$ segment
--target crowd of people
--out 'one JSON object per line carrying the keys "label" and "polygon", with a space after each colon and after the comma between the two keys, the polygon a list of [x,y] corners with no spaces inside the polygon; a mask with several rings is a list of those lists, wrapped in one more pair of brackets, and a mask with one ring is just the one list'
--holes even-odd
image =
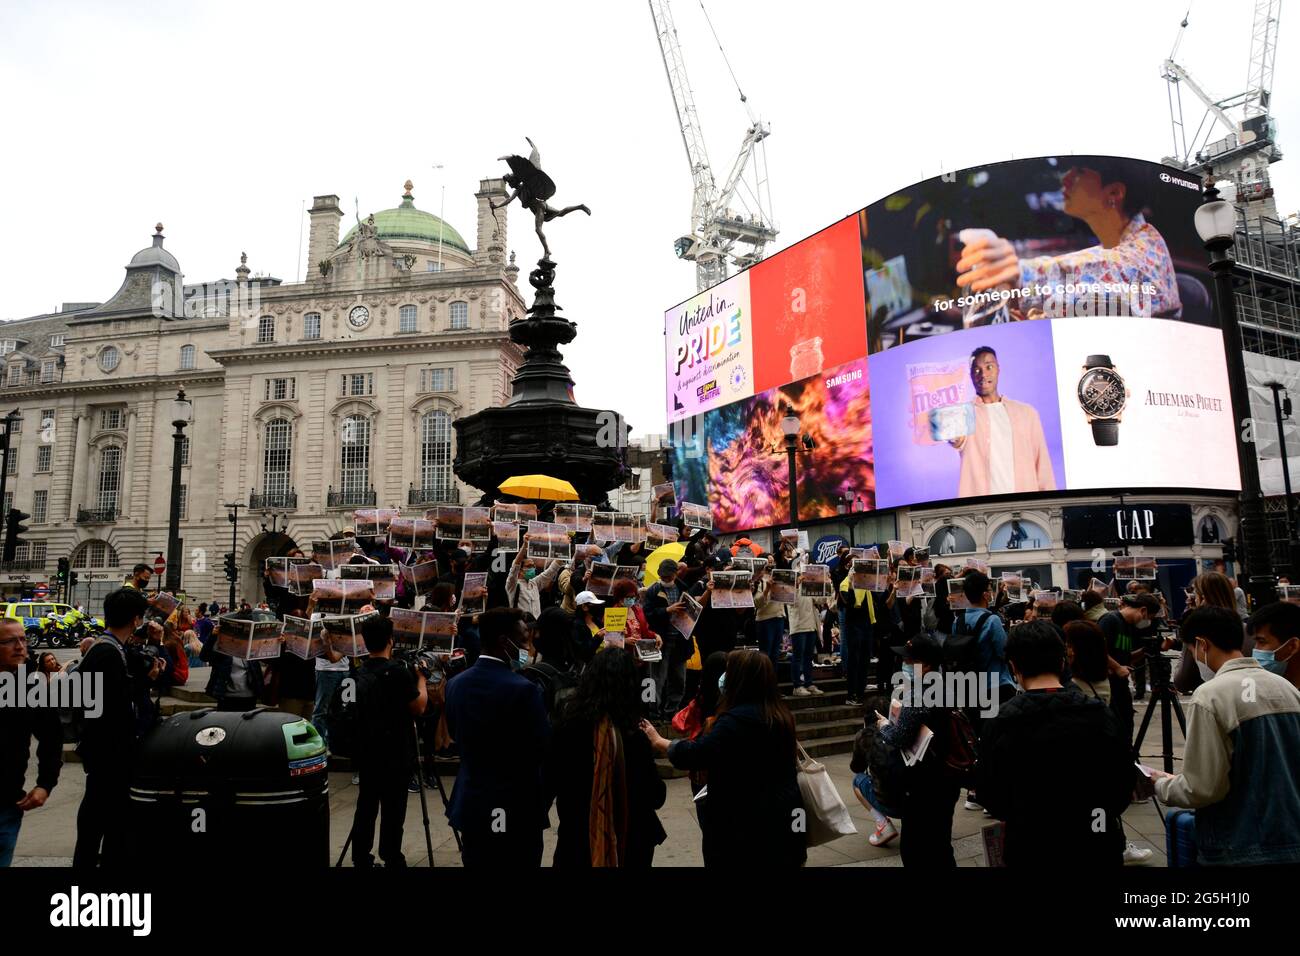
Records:
{"label": "crowd of people", "polygon": [[[679,558],[655,559],[642,543],[613,544],[541,561],[526,557],[527,535],[515,555],[465,540],[410,552],[342,530],[335,538],[356,540],[349,564],[437,564],[436,573],[397,579],[393,599],[361,608],[365,654],[247,660],[217,652],[218,621],[319,617],[318,599],[267,576],[259,606],[188,605],[148,595],[149,567],[142,565],[104,601],[105,634],[85,643],[71,670],[103,676],[104,715],[80,721],[78,748],[87,776],[77,820],[76,866],[125,866],[128,789],[136,743],[159,720],[157,699],[197,667],[209,667],[206,689],[221,710],[246,711],[262,704],[309,719],[336,753],[348,737],[359,798],[350,836],[354,865],[373,866],[377,822],[379,860],[400,868],[407,799],[450,756],[460,764],[446,810],[468,867],[539,866],[553,807],[557,824],[554,866],[649,866],[667,835],[658,817],[667,793],[656,758],[688,773],[705,866],[802,865],[808,854],[795,719],[777,677],[788,668],[792,697],[821,695],[813,672],[830,664],[844,676],[848,701],[865,712],[852,761],[851,792],[874,819],[873,847],[899,840],[904,866],[953,867],[952,830],[958,806],[1003,821],[1004,861],[1013,866],[1138,863],[1151,854],[1125,838],[1124,814],[1146,785],[1164,806],[1195,808],[1199,855],[1212,863],[1300,862],[1300,605],[1265,604],[1244,620],[1234,583],[1215,571],[1195,578],[1181,622],[1153,586],[1137,581],[1118,599],[1087,589],[1048,608],[1018,599],[979,570],[935,565],[933,594],[899,584],[924,557],[909,547],[891,559],[882,590],[856,588],[847,547],[837,556],[828,591],[817,597],[776,593],[773,571],[803,568],[808,558],[788,536],[769,554],[745,538],[725,547],[713,533],[680,527]],[[0,865],[11,857],[23,813],[43,804],[58,781],[63,731],[47,712],[0,712],[0,782],[8,799],[0,813]],[[1133,745],[1134,698],[1146,694],[1152,656],[1182,648],[1173,681],[1190,698],[1182,771],[1172,775],[1143,765]],[[484,606],[456,617],[452,652],[428,664],[400,651],[389,612],[395,608],[457,613],[471,572],[488,576]],[[737,566],[751,571],[752,608],[714,605],[715,574]],[[984,693],[959,699],[908,696],[935,676],[971,676]],[[0,621],[0,671],[28,661],[21,629]],[[637,571],[593,590],[593,558]],[[32,739],[37,741],[37,786],[24,788]],[[349,712],[342,687],[354,678],[358,709]],[[605,627],[610,608],[620,608],[616,632]],[[28,663],[58,671],[53,657]]]}

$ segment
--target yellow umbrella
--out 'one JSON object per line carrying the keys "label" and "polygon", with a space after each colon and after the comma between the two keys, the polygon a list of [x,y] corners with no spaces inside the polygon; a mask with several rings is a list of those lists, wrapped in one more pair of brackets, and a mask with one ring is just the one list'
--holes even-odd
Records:
{"label": "yellow umbrella", "polygon": [[686,546],[685,542],[670,542],[659,547],[647,557],[643,580],[643,586],[648,587],[658,581],[658,567],[663,560],[668,559],[679,561],[684,557]]}
{"label": "yellow umbrella", "polygon": [[528,475],[508,478],[498,486],[499,491],[522,498],[545,501],[578,501],[579,496],[570,482],[544,475]]}

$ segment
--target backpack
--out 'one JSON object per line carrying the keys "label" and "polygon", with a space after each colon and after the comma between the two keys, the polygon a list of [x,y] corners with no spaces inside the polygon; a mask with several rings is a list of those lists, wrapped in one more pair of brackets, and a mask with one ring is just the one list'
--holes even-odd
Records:
{"label": "backpack", "polygon": [[973,672],[979,670],[979,640],[988,621],[992,616],[992,612],[985,609],[976,618],[974,625],[970,624],[964,611],[955,618],[952,632],[943,643],[943,671],[951,673]]}
{"label": "backpack", "polygon": [[968,788],[975,785],[978,738],[967,714],[959,709],[951,709],[947,712],[948,730],[947,748],[944,757],[944,768],[949,778],[962,787]]}
{"label": "backpack", "polygon": [[883,806],[899,812],[904,805],[907,790],[904,775],[904,763],[901,749],[887,741],[885,735],[876,732],[871,743],[867,758],[867,767],[878,802]]}
{"label": "backpack", "polygon": [[554,721],[567,701],[576,691],[578,684],[578,675],[571,670],[562,671],[543,661],[526,665],[518,671],[519,675],[538,685],[542,692],[544,705],[550,718]]}
{"label": "backpack", "polygon": [[364,707],[364,699],[374,688],[378,676],[366,668],[356,668],[348,674],[335,690],[331,698],[328,716],[329,752],[343,757],[354,758],[361,749],[366,738]]}

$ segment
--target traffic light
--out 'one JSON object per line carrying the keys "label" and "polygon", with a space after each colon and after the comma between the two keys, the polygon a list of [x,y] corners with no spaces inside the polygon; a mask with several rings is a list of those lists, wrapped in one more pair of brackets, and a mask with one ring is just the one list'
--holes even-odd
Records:
{"label": "traffic light", "polygon": [[228,581],[233,582],[237,581],[238,577],[238,571],[234,552],[227,552],[224,557],[224,561],[225,575]]}
{"label": "traffic light", "polygon": [[68,577],[70,564],[68,558],[62,557],[58,559],[56,577],[57,582],[61,585],[66,584]]}
{"label": "traffic light", "polygon": [[28,520],[31,516],[30,514],[11,507],[7,515],[4,544],[3,545],[3,560],[7,562],[15,560],[16,551],[21,542],[21,536],[29,530],[22,522]]}
{"label": "traffic light", "polygon": [[73,589],[77,588],[78,582],[78,571],[73,570],[68,573],[68,581],[69,595],[71,595]]}
{"label": "traffic light", "polygon": [[1222,552],[1223,560],[1227,563],[1235,563],[1237,559],[1235,544],[1235,540],[1230,537],[1222,539]]}

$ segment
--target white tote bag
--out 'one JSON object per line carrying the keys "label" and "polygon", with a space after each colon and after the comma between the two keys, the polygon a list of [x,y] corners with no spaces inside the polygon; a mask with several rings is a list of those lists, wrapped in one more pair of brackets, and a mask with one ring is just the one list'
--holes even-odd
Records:
{"label": "white tote bag", "polygon": [[797,777],[807,822],[807,845],[811,847],[830,842],[842,836],[854,834],[858,832],[841,798],[824,765],[812,759],[801,745],[797,744]]}

